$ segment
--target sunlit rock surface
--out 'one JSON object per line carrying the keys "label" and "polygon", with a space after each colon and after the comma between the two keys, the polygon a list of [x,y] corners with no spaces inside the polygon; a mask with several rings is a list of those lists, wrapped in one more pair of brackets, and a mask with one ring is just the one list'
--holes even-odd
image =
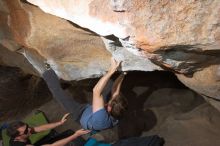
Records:
{"label": "sunlit rock surface", "polygon": [[[131,0],[133,1],[125,0],[110,1],[100,0],[70,0],[64,1],[60,0],[56,0],[56,2],[48,0],[40,0],[36,1],[32,0],[28,0],[29,2],[38,6],[44,11],[51,14],[67,19],[81,26],[89,29],[103,36],[114,35],[119,38],[123,46],[133,52],[139,54],[148,54],[151,59],[160,63],[164,66],[175,70],[182,73],[191,73],[201,68],[199,63],[212,56],[206,56],[210,53],[209,50],[219,50],[219,18],[220,3],[216,0],[198,1],[171,1],[167,0],[163,1],[145,1]],[[115,11],[115,10],[119,4],[123,11]],[[212,52],[214,53],[219,55],[219,52]],[[206,52],[199,54],[206,49]],[[169,49],[169,54],[165,51]],[[197,67],[193,64],[199,64]],[[150,53],[154,52],[152,56]],[[182,57],[179,56],[183,53]]]}
{"label": "sunlit rock surface", "polygon": [[[220,18],[219,14],[220,10],[220,2],[217,0],[208,0],[176,1],[166,0],[162,1],[114,0],[68,0],[64,1],[60,0],[27,0],[27,2],[16,0],[1,0],[0,5],[1,9],[0,14],[0,47],[13,52],[17,52],[22,56],[11,59],[18,60],[13,63],[2,58],[7,55],[2,54],[1,61],[2,65],[17,66],[26,71],[32,72],[36,74],[30,64],[39,69],[43,62],[48,62],[60,77],[66,80],[77,80],[99,76],[105,73],[109,65],[110,56],[114,56],[118,60],[122,60],[122,70],[141,70],[145,71],[162,70],[168,70],[174,72],[182,82],[190,88],[203,95],[211,98],[220,99],[220,73],[219,69],[220,59],[219,60],[220,52]],[[23,56],[24,55],[31,64],[22,63]]]}
{"label": "sunlit rock surface", "polygon": [[22,4],[18,1],[4,1],[7,5],[9,10],[8,17],[8,23],[14,39],[21,47],[17,49],[21,54],[23,53],[27,57],[32,56],[28,54],[33,54],[34,60],[37,62],[30,62],[34,67],[38,67],[39,62],[48,61],[51,65],[58,73],[61,77],[67,80],[78,79],[98,75],[102,72],[104,72],[108,64],[108,60],[110,57],[110,53],[105,49],[104,44],[99,36],[94,34],[75,27],[69,22],[63,19],[47,14],[46,14],[39,9],[35,7],[28,4]]}
{"label": "sunlit rock surface", "polygon": [[[17,1],[9,1],[5,0],[1,4],[8,9],[1,12],[7,15],[2,15],[2,19],[5,19],[3,24],[4,28],[2,26],[2,32],[6,32],[9,34],[2,34],[3,40],[2,44],[7,48],[13,51],[17,51],[27,57],[34,57],[32,58],[27,58],[35,68],[39,68],[38,64],[42,64],[44,61],[48,62],[61,78],[68,80],[78,80],[86,78],[101,76],[107,69],[109,65],[109,61],[111,56],[111,52],[120,52],[113,55],[116,59],[126,61],[126,63],[122,63],[123,70],[143,70],[147,71],[158,70],[161,68],[152,63],[145,57],[140,58],[128,51],[124,48],[119,46],[117,49],[109,49],[109,51],[105,48],[111,48],[113,47],[108,47],[110,43],[104,44],[102,38],[93,32],[83,29],[69,21],[45,13],[35,6]],[[3,42],[8,36],[17,43],[17,46],[5,46]],[[115,37],[113,41],[119,39]],[[144,69],[143,66],[147,66]]]}
{"label": "sunlit rock surface", "polygon": [[[196,78],[204,78],[193,74],[198,71],[202,74],[207,75],[206,79],[213,78],[210,76],[215,76],[219,79],[219,73],[210,69],[215,64],[215,68],[219,68],[220,44],[220,18],[219,14],[220,10],[220,4],[218,0],[194,1],[171,1],[167,0],[163,1],[157,1],[119,0],[115,1],[95,0],[67,0],[69,1],[56,0],[56,2],[48,0],[40,0],[36,1],[32,0],[27,0],[31,3],[38,6],[45,12],[64,18],[71,21],[100,35],[104,36],[113,35],[117,37],[122,47],[139,56],[146,57],[159,66],[165,69],[170,70],[183,75],[179,75],[179,79],[189,87],[200,93],[206,94],[214,98],[220,99],[219,80],[209,80],[209,83],[203,79],[199,79],[202,83],[197,85]],[[205,88],[201,86],[207,86],[216,88],[207,93]],[[206,70],[210,70],[211,74],[206,74]]]}

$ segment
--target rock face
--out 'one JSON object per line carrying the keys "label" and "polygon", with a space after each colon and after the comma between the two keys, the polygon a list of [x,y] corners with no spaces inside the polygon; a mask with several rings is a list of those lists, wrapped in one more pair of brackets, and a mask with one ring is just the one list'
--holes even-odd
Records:
{"label": "rock face", "polygon": [[50,93],[46,85],[42,79],[38,77],[32,75],[28,75],[20,70],[19,68],[15,67],[10,67],[0,66],[0,112],[1,116],[0,118],[0,122],[3,122],[18,119],[25,116],[25,114],[27,114],[33,109],[38,107],[44,103],[49,101],[52,98]]}
{"label": "rock face", "polygon": [[[0,4],[1,9],[0,14],[0,23],[1,27],[0,40],[1,48],[19,52],[25,54],[26,57],[36,69],[38,62],[47,61],[57,73],[62,78],[66,80],[78,80],[86,78],[99,76],[107,70],[111,54],[117,59],[123,61],[122,66],[122,70],[141,70],[145,71],[162,70],[168,70],[174,72],[185,85],[206,97],[210,98],[220,99],[220,26],[220,2],[217,0],[197,0],[177,1],[165,0],[161,1],[155,0],[147,0],[143,1],[135,0],[112,0],[108,1],[104,0],[57,0],[53,1],[49,0],[26,0],[30,3],[17,1],[3,0]],[[31,56],[37,56],[37,60],[32,61]],[[1,61],[7,65],[15,65],[5,61]]]}
{"label": "rock face", "polygon": [[203,97],[215,107],[219,110],[220,110],[220,105],[219,101],[214,100],[211,98],[220,99],[220,80],[218,73],[219,75],[219,65],[213,65],[203,69],[202,71],[198,71],[195,73],[194,74],[192,78],[188,78],[183,75],[178,74],[177,76],[183,83],[191,88],[202,95],[203,95]]}
{"label": "rock face", "polygon": [[[157,124],[154,128],[149,131],[145,132],[146,135],[150,135],[157,134],[165,138],[167,146],[172,146],[176,145],[183,146],[189,145],[196,146],[203,145],[201,146],[215,145],[217,146],[219,142],[218,138],[215,136],[219,134],[218,128],[220,128],[218,122],[220,117],[220,113],[215,109],[208,104],[200,100],[203,99],[191,91],[187,90],[163,88],[152,94],[145,103],[145,107],[152,109],[157,118]],[[207,131],[207,127],[208,127],[212,127]]]}
{"label": "rock face", "polygon": [[[6,46],[8,49],[22,53],[26,52],[25,57],[32,57],[28,54],[34,54],[35,58],[35,62],[30,63],[37,68],[38,61],[46,60],[58,74],[61,77],[66,80],[79,80],[84,78],[95,77],[99,76],[104,73],[109,65],[109,60],[111,56],[110,51],[114,52],[115,50],[108,44],[109,51],[106,50],[103,41],[100,36],[88,30],[80,28],[71,22],[45,13],[38,8],[26,3],[22,3],[18,1],[2,1],[2,5],[6,7],[8,11],[1,12],[8,15],[2,15],[2,19],[4,19],[4,23],[2,28],[2,32],[6,32],[9,34],[2,34],[3,41],[10,36],[10,41],[16,42],[16,47]],[[130,69],[137,70],[141,69],[143,70],[150,71],[161,68],[152,63],[146,58],[140,58],[119,46],[116,52],[123,52],[123,56],[119,56],[118,59],[124,59],[128,58],[126,62],[123,66],[127,66],[127,70]],[[133,66],[134,59],[137,65]],[[144,68],[141,66],[148,66],[148,68]],[[32,60],[32,58],[27,58],[28,60]],[[116,59],[117,55],[115,55]]]}

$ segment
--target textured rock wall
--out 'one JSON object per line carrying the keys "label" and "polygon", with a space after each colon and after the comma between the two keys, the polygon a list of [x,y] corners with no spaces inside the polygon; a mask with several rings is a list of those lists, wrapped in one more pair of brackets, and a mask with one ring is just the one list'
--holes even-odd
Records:
{"label": "textured rock wall", "polygon": [[[104,38],[102,38],[97,34],[86,29],[82,29],[72,22],[45,13],[38,8],[32,5],[18,1],[18,0],[13,1],[3,0],[2,5],[7,8],[7,15],[3,17],[5,25],[2,31],[8,32],[2,37],[6,37],[10,36],[17,46],[11,49],[7,46],[8,49],[19,52],[24,54],[35,68],[44,61],[47,61],[57,73],[61,77],[66,80],[79,80],[84,78],[97,77],[104,73],[107,69],[111,55],[109,52],[113,52],[115,58],[122,60],[126,60],[126,63],[122,65],[124,69],[152,71],[160,68],[152,63],[146,58],[140,58],[126,50],[120,46],[116,46],[109,43],[103,43]],[[113,37],[113,43],[119,38]],[[143,66],[148,66],[147,68],[143,68]],[[109,51],[105,49],[109,47]],[[106,40],[105,42],[110,41],[112,40]],[[134,67],[134,60],[136,65]]]}
{"label": "textured rock wall", "polygon": [[[171,1],[167,0],[161,1],[141,1],[135,0],[131,1],[127,0],[120,1],[90,0],[84,0],[80,1],[76,0],[70,0],[63,2],[60,0],[53,1],[45,0],[33,1],[35,0],[27,0],[30,2],[40,7],[43,11],[69,20],[83,27],[85,27],[103,36],[112,35],[118,37],[123,47],[137,54],[146,56],[159,65],[170,68],[178,72],[186,74],[190,74],[211,64],[219,63],[218,55],[220,34],[219,24],[220,20],[219,16],[220,6],[219,1],[215,0],[197,1]],[[116,10],[119,4],[121,11]]]}
{"label": "textured rock wall", "polygon": [[0,121],[1,125],[7,121],[20,119],[29,113],[35,108],[36,108],[45,103],[51,100],[52,97],[47,86],[41,78],[32,75],[28,75],[16,67],[11,67],[1,66],[0,64],[0,115],[1,113]]}
{"label": "textured rock wall", "polygon": [[[108,64],[106,59],[110,58],[110,53],[104,49],[104,44],[101,39],[101,38],[94,34],[74,27],[71,23],[67,21],[48,14],[43,13],[42,11],[35,7],[28,4],[23,4],[18,1],[4,1],[7,5],[9,10],[8,19],[10,22],[8,25],[12,33],[14,40],[21,46],[17,50],[21,53],[26,53],[26,56],[32,56],[28,54],[33,54],[36,62],[31,62],[33,66],[37,66],[38,62],[43,62],[43,60],[48,60],[51,64],[59,73],[63,78],[69,80],[74,79],[78,79],[87,77],[99,74],[104,71],[104,70]],[[19,13],[13,12],[18,8]],[[23,13],[20,15],[18,14]]]}
{"label": "textured rock wall", "polygon": [[1,9],[0,14],[1,24],[0,44],[11,51],[16,51],[24,54],[33,66],[37,68],[40,62],[47,61],[58,74],[62,78],[66,80],[77,80],[92,77],[99,76],[107,70],[109,63],[109,59],[112,55],[117,59],[123,61],[122,66],[122,70],[141,70],[145,71],[162,70],[168,70],[174,72],[183,83],[192,89],[208,98],[220,99],[220,28],[220,2],[217,0],[193,0],[179,1],[165,0],[161,1],[157,0],[147,0],[143,1],[135,0],[68,0],[64,1],[60,0],[27,0],[29,3],[17,0],[12,1],[8,0],[1,0],[0,5]]}

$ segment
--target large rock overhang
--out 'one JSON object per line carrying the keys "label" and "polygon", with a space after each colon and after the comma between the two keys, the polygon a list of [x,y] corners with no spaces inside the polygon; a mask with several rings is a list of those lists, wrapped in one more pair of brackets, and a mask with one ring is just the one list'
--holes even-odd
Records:
{"label": "large rock overhang", "polygon": [[[94,0],[68,0],[64,1],[60,0],[53,1],[47,0],[26,0],[33,5],[15,0],[15,1],[4,0],[1,4],[4,8],[2,12],[8,16],[0,15],[7,23],[0,23],[8,29],[7,39],[2,40],[10,40],[11,44],[1,41],[1,45],[7,48],[12,47],[11,51],[19,51],[24,54],[33,66],[36,67],[38,61],[47,61],[57,73],[62,78],[66,80],[77,80],[99,76],[105,73],[109,65],[110,56],[114,56],[118,60],[122,60],[122,70],[140,70],[144,71],[163,70],[168,70],[174,72],[182,82],[190,88],[208,98],[220,99],[220,29],[220,18],[219,14],[220,10],[220,4],[218,0],[196,1],[150,1],[126,0],[116,1]],[[32,55],[38,56],[38,60],[32,60]],[[38,6],[38,8],[32,5]]]}

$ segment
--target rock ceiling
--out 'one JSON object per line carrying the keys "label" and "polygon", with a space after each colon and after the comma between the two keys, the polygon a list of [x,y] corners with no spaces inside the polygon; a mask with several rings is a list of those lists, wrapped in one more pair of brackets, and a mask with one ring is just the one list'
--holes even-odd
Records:
{"label": "rock ceiling", "polygon": [[34,69],[41,62],[47,61],[62,79],[69,80],[77,80],[95,77],[102,75],[107,69],[109,65],[109,60],[112,55],[118,60],[122,60],[122,70],[139,70],[144,71],[165,70],[170,71],[176,74],[180,81],[193,90],[202,95],[216,107],[220,109],[220,107],[215,100],[220,100],[220,14],[220,2],[217,0],[206,0],[178,1],[165,0],[161,1],[154,0],[154,1],[147,0],[143,1],[135,0],[61,0],[29,0],[25,1],[13,0],[2,0],[0,3],[0,64],[8,66],[16,66],[28,73],[37,74]]}

